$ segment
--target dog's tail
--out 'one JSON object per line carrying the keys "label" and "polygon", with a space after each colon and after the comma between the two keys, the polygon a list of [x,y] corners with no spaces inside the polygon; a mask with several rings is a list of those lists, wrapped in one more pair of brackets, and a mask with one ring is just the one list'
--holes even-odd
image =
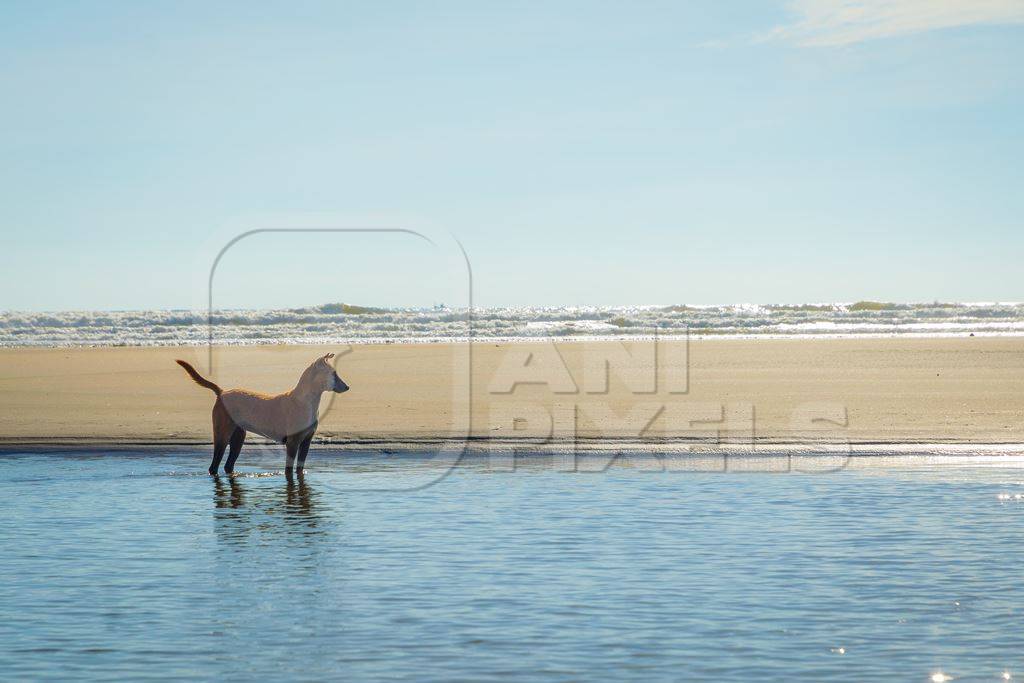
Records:
{"label": "dog's tail", "polygon": [[204,378],[196,371],[192,365],[182,360],[176,360],[176,363],[180,365],[190,376],[195,382],[201,386],[211,390],[219,397],[223,390],[217,385]]}

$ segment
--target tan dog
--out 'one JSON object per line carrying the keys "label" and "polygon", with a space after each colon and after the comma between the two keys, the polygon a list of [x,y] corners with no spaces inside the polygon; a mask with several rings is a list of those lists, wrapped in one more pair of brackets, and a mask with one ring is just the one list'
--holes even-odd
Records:
{"label": "tan dog", "polygon": [[329,361],[335,354],[329,353],[313,362],[303,373],[294,389],[277,395],[269,395],[242,389],[223,390],[217,385],[204,378],[186,361],[176,360],[196,383],[215,392],[217,398],[212,412],[214,444],[213,460],[209,470],[210,475],[216,475],[225,449],[230,446],[229,456],[224,469],[230,475],[245,439],[246,433],[250,431],[286,445],[286,474],[290,475],[297,456],[297,472],[302,472],[311,440],[318,426],[317,415],[321,395],[326,392],[344,393],[350,387],[339,377]]}

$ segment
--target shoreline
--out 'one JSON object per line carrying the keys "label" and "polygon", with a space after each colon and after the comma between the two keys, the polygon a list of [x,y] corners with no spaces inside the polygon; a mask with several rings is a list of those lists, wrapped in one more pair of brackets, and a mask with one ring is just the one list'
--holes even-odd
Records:
{"label": "shoreline", "polygon": [[[460,457],[491,457],[496,447],[502,453],[513,447],[515,457],[555,456],[575,454],[583,458],[613,455],[625,457],[666,456],[671,457],[721,455],[737,457],[822,456],[846,455],[853,457],[946,456],[950,457],[1003,455],[1024,457],[1024,442],[880,442],[759,442],[754,444],[716,443],[696,441],[665,443],[594,441],[571,444],[560,442],[542,444],[471,440],[464,443],[450,442],[443,453]],[[164,451],[175,453],[200,452],[205,458],[212,444],[208,442],[134,441],[90,441],[74,440],[33,440],[0,442],[0,457],[23,454],[68,454],[130,453]],[[313,441],[309,452],[338,455],[410,456],[437,455],[440,442],[356,442],[342,443]],[[284,454],[283,446],[270,442],[246,443],[247,453]]]}
{"label": "shoreline", "polygon": [[[801,333],[705,333],[651,335],[647,334],[633,335],[494,336],[417,337],[378,338],[349,337],[302,339],[278,339],[256,340],[239,339],[215,340],[213,346],[217,348],[247,348],[284,346],[293,347],[354,346],[387,346],[455,344],[509,344],[530,343],[579,344],[608,342],[691,341],[796,341],[878,339],[962,339],[975,338],[1024,339],[1024,330],[992,331],[972,327],[959,331],[865,332]],[[93,343],[70,344],[0,344],[0,352],[8,350],[145,349],[175,348],[188,349],[206,348],[210,343],[205,339],[192,341],[176,340],[172,343],[130,344]]]}

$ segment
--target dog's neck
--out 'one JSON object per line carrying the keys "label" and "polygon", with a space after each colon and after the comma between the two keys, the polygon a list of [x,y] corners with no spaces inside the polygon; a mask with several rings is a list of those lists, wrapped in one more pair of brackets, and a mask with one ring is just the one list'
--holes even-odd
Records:
{"label": "dog's neck", "polygon": [[313,406],[317,405],[324,390],[316,385],[313,368],[308,368],[300,378],[297,385],[288,393],[294,398],[304,403],[307,403]]}

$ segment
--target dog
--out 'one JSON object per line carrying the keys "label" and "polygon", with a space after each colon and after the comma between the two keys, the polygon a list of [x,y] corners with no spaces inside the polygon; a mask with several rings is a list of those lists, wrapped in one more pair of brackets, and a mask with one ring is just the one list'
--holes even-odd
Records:
{"label": "dog", "polygon": [[213,391],[217,397],[212,414],[214,444],[213,459],[208,471],[216,477],[225,449],[230,448],[224,472],[231,475],[248,432],[253,432],[286,446],[285,474],[290,476],[297,459],[297,473],[301,475],[312,438],[318,426],[318,409],[321,396],[324,392],[344,393],[350,388],[339,376],[329,361],[336,355],[330,352],[314,361],[302,374],[296,386],[290,391],[275,395],[269,395],[242,389],[222,390],[219,386],[204,378],[188,363],[182,360],[175,360],[197,384]]}

